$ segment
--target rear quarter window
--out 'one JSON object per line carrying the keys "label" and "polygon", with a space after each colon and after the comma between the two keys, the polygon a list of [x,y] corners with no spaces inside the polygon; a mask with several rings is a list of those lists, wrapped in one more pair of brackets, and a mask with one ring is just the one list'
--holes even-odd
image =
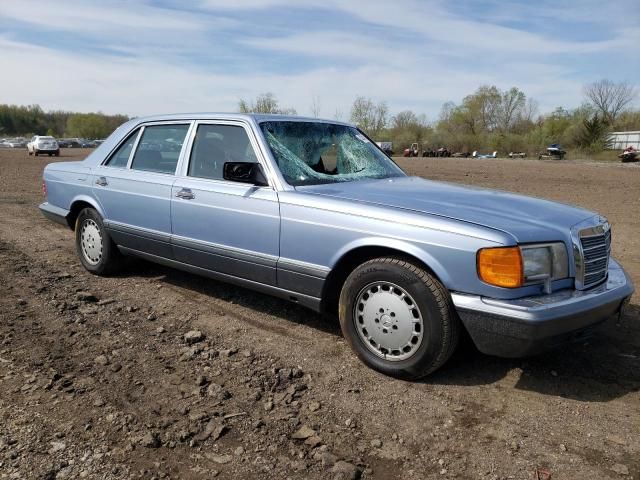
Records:
{"label": "rear quarter window", "polygon": [[139,133],[139,129],[134,130],[127,138],[110,157],[105,164],[111,167],[122,168],[126,168],[133,146],[137,137]]}

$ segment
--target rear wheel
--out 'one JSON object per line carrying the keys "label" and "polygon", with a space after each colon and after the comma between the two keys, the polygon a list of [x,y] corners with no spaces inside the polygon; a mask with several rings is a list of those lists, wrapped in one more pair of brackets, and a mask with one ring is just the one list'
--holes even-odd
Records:
{"label": "rear wheel", "polygon": [[99,275],[108,275],[118,270],[122,263],[122,255],[104,227],[102,219],[98,212],[92,208],[84,208],[77,217],[75,228],[76,242],[76,247],[77,253],[84,268],[90,272]]}
{"label": "rear wheel", "polygon": [[400,378],[415,379],[428,375],[443,365],[454,351],[458,343],[461,329],[460,321],[452,305],[448,291],[435,277],[422,268],[408,261],[394,257],[372,259],[357,267],[348,277],[340,295],[339,312],[342,332],[360,359],[369,366],[385,374]]}
{"label": "rear wheel", "polygon": [[36,156],[40,155],[39,154],[38,150],[34,150],[34,155]]}

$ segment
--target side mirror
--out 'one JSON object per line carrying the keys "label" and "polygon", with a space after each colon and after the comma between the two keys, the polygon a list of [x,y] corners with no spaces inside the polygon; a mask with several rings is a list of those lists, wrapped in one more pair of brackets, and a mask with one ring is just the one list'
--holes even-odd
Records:
{"label": "side mirror", "polygon": [[263,170],[261,164],[252,162],[225,162],[223,168],[223,178],[226,180],[243,183],[251,184],[257,186],[268,186],[268,182]]}

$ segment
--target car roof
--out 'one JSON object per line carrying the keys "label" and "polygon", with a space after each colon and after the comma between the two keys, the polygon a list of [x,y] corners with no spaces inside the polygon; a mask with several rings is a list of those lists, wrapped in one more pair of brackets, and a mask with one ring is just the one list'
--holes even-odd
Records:
{"label": "car roof", "polygon": [[242,113],[206,112],[196,112],[192,113],[162,114],[135,118],[136,123],[183,120],[244,120],[253,121],[257,123],[268,121],[294,121],[317,122],[347,125],[351,126],[351,124],[335,120],[317,118],[294,115],[270,114]]}

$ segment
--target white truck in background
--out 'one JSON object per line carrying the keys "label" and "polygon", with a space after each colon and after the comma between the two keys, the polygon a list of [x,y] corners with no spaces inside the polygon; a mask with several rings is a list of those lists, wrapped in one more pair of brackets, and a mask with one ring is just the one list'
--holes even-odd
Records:
{"label": "white truck in background", "polygon": [[383,150],[390,158],[393,154],[393,147],[392,142],[386,141],[382,141],[384,142],[376,142],[376,143],[381,150]]}

